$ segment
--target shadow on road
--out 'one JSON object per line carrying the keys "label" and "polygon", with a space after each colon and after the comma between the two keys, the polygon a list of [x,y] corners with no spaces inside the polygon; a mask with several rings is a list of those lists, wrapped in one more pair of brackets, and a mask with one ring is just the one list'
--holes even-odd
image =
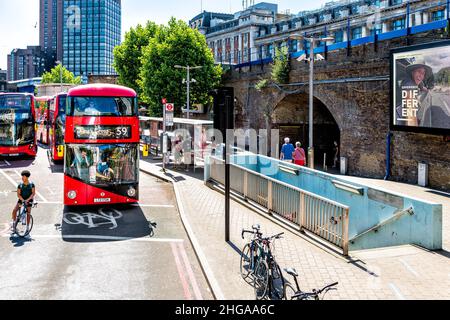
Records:
{"label": "shadow on road", "polygon": [[147,220],[142,210],[139,206],[117,206],[111,207],[65,207],[64,212],[63,219],[60,227],[63,240],[67,242],[104,242],[123,241],[147,237],[153,237],[155,233],[156,223]]}
{"label": "shadow on road", "polygon": [[13,235],[9,238],[11,242],[16,248],[19,247],[23,247],[26,243],[34,241],[33,240],[33,239],[29,237],[23,238],[20,237],[15,235]]}

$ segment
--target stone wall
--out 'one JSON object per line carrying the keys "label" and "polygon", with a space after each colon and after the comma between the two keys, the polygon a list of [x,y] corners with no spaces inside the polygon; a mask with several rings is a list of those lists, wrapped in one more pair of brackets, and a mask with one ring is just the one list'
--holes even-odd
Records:
{"label": "stone wall", "polygon": [[[374,81],[338,82],[332,80],[363,77],[390,76],[390,49],[414,44],[443,40],[444,33],[431,32],[419,36],[390,40],[351,48],[350,54],[345,50],[329,52],[325,61],[315,62],[315,80],[331,80],[330,84],[316,84],[315,89],[315,104],[322,103],[330,111],[340,130],[341,156],[347,157],[349,174],[363,177],[384,178],[386,169],[386,138],[389,131],[390,115],[390,81],[385,79]],[[237,100],[235,122],[237,128],[264,128],[266,124],[262,111],[268,103],[274,108],[274,121],[276,127],[277,119],[292,119],[293,124],[298,123],[303,117],[307,122],[308,98],[308,63],[291,60],[290,86],[283,86],[283,91],[273,88],[259,92],[253,87],[259,80],[270,76],[270,65],[248,67],[231,71],[225,77],[224,85],[234,87]],[[392,164],[391,171],[393,180],[417,184],[418,163],[423,161],[429,163],[429,179],[430,187],[450,191],[450,144],[446,137],[440,136],[394,131],[392,136],[391,157]],[[315,114],[315,119],[320,119],[320,115]],[[294,83],[304,83],[299,86]]]}

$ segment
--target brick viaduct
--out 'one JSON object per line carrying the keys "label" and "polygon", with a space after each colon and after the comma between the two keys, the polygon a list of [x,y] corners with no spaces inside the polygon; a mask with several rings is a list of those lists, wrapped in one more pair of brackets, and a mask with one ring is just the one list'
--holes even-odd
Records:
{"label": "brick viaduct", "polygon": [[[445,40],[449,36],[443,30],[353,47],[349,50],[345,49],[328,53],[326,59],[315,63],[315,93],[314,135],[316,150],[316,159],[322,157],[325,151],[331,157],[333,140],[340,142],[341,156],[348,158],[348,174],[357,176],[377,178],[384,178],[386,170],[386,137],[390,130],[390,49],[410,45]],[[281,130],[281,138],[287,135],[296,140],[301,139],[305,147],[308,145],[308,63],[293,60],[291,62],[290,85],[279,88],[266,89],[259,93],[254,87],[259,80],[270,77],[270,65],[248,67],[229,70],[225,76],[224,84],[235,88],[236,103],[235,122],[237,128],[250,128],[259,129],[267,127],[261,107],[269,105],[272,111],[273,127]],[[431,187],[446,191],[450,191],[450,144],[447,137],[396,131],[392,131],[391,156],[391,180],[416,184],[418,177],[418,162],[423,161],[429,163],[429,183]]]}

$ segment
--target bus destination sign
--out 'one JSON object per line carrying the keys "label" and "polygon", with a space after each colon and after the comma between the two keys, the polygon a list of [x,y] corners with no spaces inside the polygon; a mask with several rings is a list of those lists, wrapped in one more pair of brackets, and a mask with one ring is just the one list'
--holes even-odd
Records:
{"label": "bus destination sign", "polygon": [[100,140],[117,139],[123,140],[131,139],[131,132],[132,134],[131,126],[106,126],[98,125],[94,126],[90,125],[91,126],[76,126],[74,134],[76,139]]}

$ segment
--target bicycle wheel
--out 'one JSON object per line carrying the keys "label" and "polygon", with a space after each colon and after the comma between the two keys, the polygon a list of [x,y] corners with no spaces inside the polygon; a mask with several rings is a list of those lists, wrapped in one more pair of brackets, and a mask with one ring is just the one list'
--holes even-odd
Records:
{"label": "bicycle wheel", "polygon": [[292,298],[296,294],[296,290],[292,284],[286,282],[284,286],[284,290],[283,296],[284,300],[297,300]]}
{"label": "bicycle wheel", "polygon": [[283,299],[284,295],[284,288],[285,280],[282,273],[281,269],[278,264],[274,261],[272,261],[270,271],[270,289],[271,298],[280,300]]}
{"label": "bicycle wheel", "polygon": [[259,259],[256,265],[254,274],[253,283],[255,294],[257,300],[261,300],[265,298],[268,290],[269,284],[269,269],[266,261],[262,259]]}
{"label": "bicycle wheel", "polygon": [[21,220],[22,214],[20,214],[16,220],[14,228],[14,232],[20,237],[23,238],[29,235],[32,229],[33,225],[33,218],[31,214],[29,223],[27,223],[27,220],[25,224],[22,224]]}
{"label": "bicycle wheel", "polygon": [[246,244],[243,249],[242,252],[240,262],[240,272],[243,278],[243,279],[247,279],[251,271],[251,265],[250,248],[250,244]]}

